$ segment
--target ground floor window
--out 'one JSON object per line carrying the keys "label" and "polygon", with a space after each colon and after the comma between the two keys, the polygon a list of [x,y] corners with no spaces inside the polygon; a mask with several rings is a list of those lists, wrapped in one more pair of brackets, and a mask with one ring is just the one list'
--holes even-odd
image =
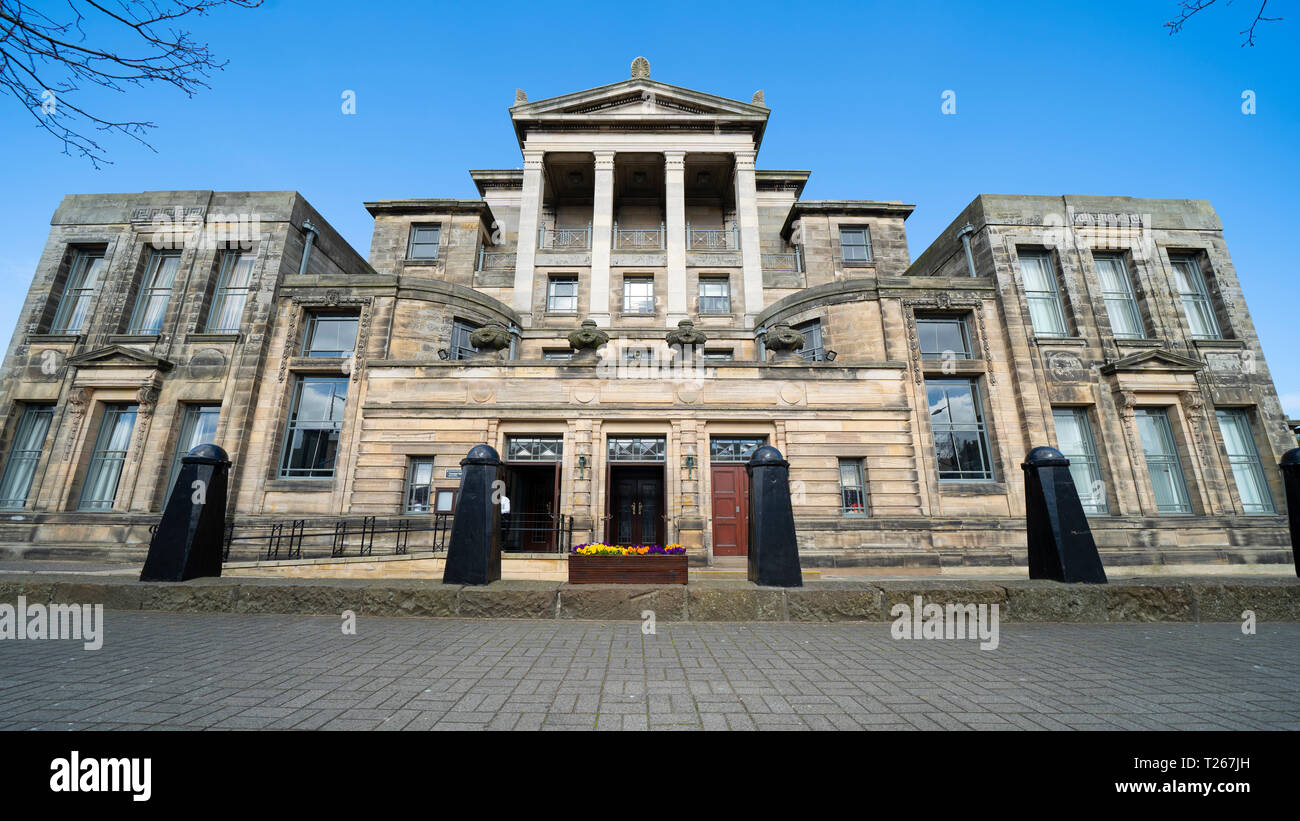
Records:
{"label": "ground floor window", "polygon": [[112,510],[136,422],[138,405],[109,405],[105,409],[83,486],[78,508],[86,511]]}
{"label": "ground floor window", "polygon": [[610,462],[664,462],[666,458],[666,441],[664,437],[611,437],[607,440],[608,458]]}
{"label": "ground floor window", "polygon": [[182,466],[181,459],[193,448],[201,444],[214,444],[220,409],[220,405],[187,405],[184,411],[181,428],[169,473],[166,498],[170,498],[171,492]]}
{"label": "ground floor window", "polygon": [[557,462],[561,460],[563,447],[563,436],[509,436],[506,440],[506,461],[536,461]]}
{"label": "ground floor window", "polygon": [[430,513],[434,465],[434,459],[430,457],[412,457],[409,467],[405,510],[410,513]]}
{"label": "ground floor window", "polygon": [[985,481],[994,479],[994,474],[979,388],[974,380],[932,380],[926,380],[927,401],[938,469],[939,480]]}
{"label": "ground floor window", "polygon": [[840,458],[839,463],[839,469],[841,489],[842,513],[846,515],[867,515],[863,463],[862,459],[852,459]]}
{"label": "ground floor window", "polygon": [[756,449],[766,444],[766,437],[715,437],[710,440],[710,462],[735,463],[747,463]]}
{"label": "ground floor window", "polygon": [[1246,411],[1239,409],[1223,409],[1216,412],[1229,463],[1242,505],[1245,514],[1270,514],[1275,511]]}
{"label": "ground floor window", "polygon": [[296,385],[290,413],[280,477],[285,478],[329,479],[333,477],[346,403],[348,384],[348,377],[300,376]]}
{"label": "ground floor window", "polygon": [[1158,514],[1187,514],[1192,512],[1188,492],[1166,408],[1138,408],[1136,412],[1136,420]]}
{"label": "ground floor window", "polygon": [[1052,411],[1057,434],[1058,449],[1070,462],[1070,471],[1085,513],[1105,515],[1108,511],[1107,498],[1086,408],[1063,408]]}
{"label": "ground floor window", "polygon": [[23,410],[0,484],[0,509],[19,510],[25,507],[53,414],[53,405],[29,405]]}

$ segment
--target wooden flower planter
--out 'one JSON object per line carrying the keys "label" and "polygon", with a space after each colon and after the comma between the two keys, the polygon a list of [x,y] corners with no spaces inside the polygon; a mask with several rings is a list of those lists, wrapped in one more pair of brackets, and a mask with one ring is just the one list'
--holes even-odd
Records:
{"label": "wooden flower planter", "polygon": [[687,555],[593,556],[570,554],[568,558],[568,581],[572,584],[687,584]]}

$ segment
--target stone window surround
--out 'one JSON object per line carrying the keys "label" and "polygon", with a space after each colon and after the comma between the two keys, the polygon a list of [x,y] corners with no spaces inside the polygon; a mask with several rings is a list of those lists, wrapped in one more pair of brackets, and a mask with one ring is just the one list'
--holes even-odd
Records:
{"label": "stone window surround", "polygon": [[[1099,331],[1103,320],[1107,326],[1103,338],[1121,345],[1143,345],[1150,346],[1158,343],[1163,336],[1163,326],[1159,317],[1152,312],[1152,266],[1156,263],[1138,252],[1139,248],[1135,243],[1113,244],[1108,247],[1096,247],[1080,242],[1078,252],[1085,289],[1092,301]],[[1104,302],[1096,258],[1098,254],[1119,256],[1127,270],[1130,284],[1145,337],[1115,337]]]}
{"label": "stone window surround", "polygon": [[[401,258],[402,264],[410,266],[431,265],[436,265],[443,262],[449,233],[446,229],[446,224],[442,221],[421,221],[417,219],[410,222],[407,226],[406,248]],[[431,258],[417,258],[411,256],[416,229],[437,227],[439,232],[437,254]]]}
{"label": "stone window surround", "polygon": [[[833,246],[834,260],[833,264],[848,267],[876,267],[876,260],[875,234],[873,221],[854,218],[848,218],[842,219],[830,218],[831,239]],[[845,260],[841,240],[841,233],[843,229],[855,230],[860,229],[866,231],[869,251],[869,257],[865,260]]]}
{"label": "stone window surround", "polygon": [[[1103,513],[1088,513],[1088,517],[1112,517],[1120,514],[1119,499],[1115,471],[1112,465],[1110,455],[1112,443],[1104,437],[1100,409],[1095,402],[1054,402],[1049,405],[1048,419],[1052,416],[1051,411],[1059,410],[1082,410],[1089,426],[1097,469],[1105,486],[1104,490],[1107,512]],[[1053,419],[1052,441],[1059,443]]]}
{"label": "stone window surround", "polygon": [[[1232,515],[1266,516],[1285,515],[1285,487],[1281,482],[1280,471],[1267,469],[1268,465],[1264,456],[1271,451],[1271,444],[1263,433],[1258,404],[1240,405],[1224,403],[1215,405],[1212,409],[1207,408],[1207,417],[1215,416],[1211,431],[1216,453],[1220,456],[1226,475],[1226,489],[1233,505]],[[1273,513],[1244,513],[1239,491],[1228,460],[1226,446],[1216,414],[1220,410],[1236,410],[1244,413],[1264,476],[1266,489],[1273,507]],[[1283,505],[1278,504],[1279,499],[1283,499]]]}
{"label": "stone window surround", "polygon": [[60,335],[83,335],[91,325],[111,270],[113,245],[113,240],[90,240],[73,239],[64,243],[64,251],[58,266],[54,269],[53,276],[46,298],[38,307],[32,325],[32,332],[36,334],[49,335],[64,295],[72,269],[79,255],[101,253],[104,259],[105,272],[91,300],[86,313],[83,327],[74,334],[58,334]]}
{"label": "stone window surround", "polygon": [[[1061,340],[1082,339],[1077,313],[1076,298],[1064,275],[1064,261],[1062,251],[1056,246],[1043,244],[1037,237],[1027,241],[1009,240],[1012,256],[1012,271],[1021,309],[1025,320],[1025,326],[1035,344],[1040,340],[1048,340],[1055,342]],[[1037,334],[1033,327],[1028,305],[1028,298],[1021,266],[1022,253],[1046,255],[1052,270],[1066,328],[1064,336],[1049,336]]]}
{"label": "stone window surround", "polygon": [[1226,298],[1208,247],[1175,243],[1157,243],[1158,253],[1165,268],[1167,293],[1174,312],[1178,317],[1180,329],[1188,339],[1192,339],[1190,323],[1182,306],[1175,283],[1172,258],[1187,257],[1194,259],[1199,267],[1219,328],[1220,340],[1192,340],[1213,342],[1239,339],[1240,335],[1232,321],[1235,307],[1231,300]]}
{"label": "stone window surround", "polygon": [[[1197,456],[1197,434],[1192,427],[1193,420],[1189,419],[1184,404],[1177,395],[1166,392],[1138,392],[1126,391],[1132,404],[1119,403],[1121,422],[1130,450],[1130,461],[1136,483],[1141,516],[1153,518],[1182,518],[1208,515],[1204,469],[1203,463]],[[1156,511],[1154,493],[1143,452],[1141,437],[1138,430],[1135,411],[1140,408],[1160,408],[1166,411],[1191,510],[1184,514],[1160,514]]]}

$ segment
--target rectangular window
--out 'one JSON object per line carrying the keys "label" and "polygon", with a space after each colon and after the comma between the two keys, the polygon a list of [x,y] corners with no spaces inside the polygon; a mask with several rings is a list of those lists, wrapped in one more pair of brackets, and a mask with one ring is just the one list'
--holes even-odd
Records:
{"label": "rectangular window", "polygon": [[104,252],[76,251],[74,258],[50,331],[55,334],[73,334],[82,332],[95,293],[101,281],[106,265]]}
{"label": "rectangular window", "polygon": [[331,479],[334,474],[339,440],[343,422],[348,386],[348,377],[303,376],[298,379],[291,407],[280,478]]}
{"label": "rectangular window", "polygon": [[424,226],[416,225],[411,228],[408,251],[408,259],[417,260],[436,260],[438,256],[440,240],[440,225]]}
{"label": "rectangular window", "polygon": [[137,334],[161,334],[163,321],[179,268],[180,252],[169,252],[154,251],[150,257],[128,329],[128,333]]}
{"label": "rectangular window", "polygon": [[1167,412],[1164,408],[1137,408],[1136,420],[1158,513],[1163,514],[1191,514],[1191,507],[1180,459],[1178,455]]}
{"label": "rectangular window", "polygon": [[861,459],[842,459],[838,460],[841,491],[841,507],[843,515],[867,515],[865,486],[863,476],[863,464]]}
{"label": "rectangular window", "polygon": [[223,254],[221,268],[206,326],[207,332],[234,332],[240,329],[242,317],[249,293],[255,254],[229,251]]}
{"label": "rectangular window", "polygon": [[430,457],[412,457],[409,468],[405,510],[409,513],[427,513],[431,512],[432,490],[432,484],[434,469],[434,459]]}
{"label": "rectangular window", "polygon": [[570,361],[572,358],[572,351],[569,349],[544,349],[542,355],[543,361]]}
{"label": "rectangular window", "polygon": [[826,360],[823,345],[822,330],[820,320],[811,320],[792,327],[804,336],[804,346],[799,352],[804,360],[819,362]]}
{"label": "rectangular window", "polygon": [[916,316],[916,326],[919,346],[922,358],[948,358],[971,359],[970,343],[965,320],[958,317],[928,317]]}
{"label": "rectangular window", "polygon": [[1141,339],[1146,337],[1141,316],[1129,273],[1124,258],[1116,253],[1094,256],[1107,313],[1115,338]]}
{"label": "rectangular window", "polygon": [[548,283],[546,312],[551,313],[578,313],[578,280],[576,276],[569,276],[550,276]]}
{"label": "rectangular window", "polygon": [[699,314],[727,314],[731,311],[729,279],[724,277],[720,278],[709,277],[711,278],[701,278],[698,285],[699,293]]}
{"label": "rectangular window", "polygon": [[1070,462],[1070,471],[1085,513],[1104,515],[1108,513],[1108,502],[1086,408],[1063,408],[1052,410],[1057,435],[1058,449]]}
{"label": "rectangular window", "polygon": [[639,462],[662,463],[666,460],[666,437],[609,437],[607,441],[607,461],[612,462]]}
{"label": "rectangular window", "polygon": [[1041,252],[1021,252],[1020,263],[1033,328],[1036,335],[1060,337],[1068,335],[1062,301],[1054,268],[1050,256]]}
{"label": "rectangular window", "polygon": [[872,254],[869,229],[865,226],[857,227],[840,227],[840,242],[843,262],[871,262]]}
{"label": "rectangular window", "polygon": [[971,380],[927,380],[926,385],[929,413],[940,480],[988,481],[994,479],[994,475],[978,386]]}
{"label": "rectangular window", "polygon": [[470,339],[471,334],[481,326],[475,323],[459,319],[454,319],[451,332],[450,353],[450,360],[462,360],[470,358],[479,351],[472,343]]}
{"label": "rectangular window", "polygon": [[1243,409],[1223,409],[1216,412],[1229,463],[1243,508],[1245,514],[1273,514],[1274,506],[1255,443],[1248,415]]}
{"label": "rectangular window", "polygon": [[563,447],[563,436],[513,436],[507,437],[505,461],[561,462]]}
{"label": "rectangular window", "polygon": [[766,437],[712,437],[710,441],[710,463],[745,463],[749,461],[756,450],[766,444]]}
{"label": "rectangular window", "polygon": [[705,349],[703,353],[703,360],[708,361],[734,361],[734,352],[730,349]]}
{"label": "rectangular window", "polygon": [[112,510],[126,458],[129,451],[137,415],[138,405],[109,405],[105,409],[81,493],[78,509],[85,511]]}
{"label": "rectangular window", "polygon": [[0,509],[19,510],[25,508],[53,415],[53,405],[29,405],[23,410],[0,483]]}
{"label": "rectangular window", "polygon": [[187,405],[185,409],[176,448],[170,470],[165,500],[170,498],[172,490],[182,466],[181,459],[193,448],[201,444],[215,444],[216,431],[220,412],[220,405]]}
{"label": "rectangular window", "polygon": [[655,314],[654,285],[653,278],[648,277],[624,278],[623,287],[623,314]]}
{"label": "rectangular window", "polygon": [[352,355],[355,350],[359,321],[358,315],[334,314],[313,314],[309,316],[301,355],[311,357],[343,357]]}
{"label": "rectangular window", "polygon": [[1195,257],[1170,255],[1170,259],[1174,272],[1176,286],[1194,339],[1218,339],[1222,336],[1206,282],[1199,263]]}
{"label": "rectangular window", "polygon": [[652,362],[654,359],[654,348],[637,346],[635,347],[624,347],[622,350],[623,360],[629,362]]}

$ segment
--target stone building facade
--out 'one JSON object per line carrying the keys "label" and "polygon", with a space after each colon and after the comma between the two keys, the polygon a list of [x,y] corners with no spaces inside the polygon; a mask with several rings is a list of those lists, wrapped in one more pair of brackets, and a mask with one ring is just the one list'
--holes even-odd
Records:
{"label": "stone building facade", "polygon": [[[375,228],[367,261],[295,192],[180,191],[68,196],[59,208],[5,360],[0,388],[0,537],[11,555],[47,556],[68,550],[140,555],[186,448],[210,440],[232,454],[231,501],[236,523],[336,517],[417,517],[454,509],[459,460],[481,441],[503,454],[513,515],[536,523],[571,517],[573,541],[684,543],[697,565],[746,553],[746,455],[762,442],[787,455],[805,565],[952,566],[1024,563],[1022,459],[1032,446],[1056,444],[1069,456],[1107,564],[1286,562],[1290,558],[1277,460],[1293,443],[1214,211],[1204,200],[979,195],[914,262],[904,227],[913,206],[893,201],[801,199],[810,172],[755,168],[769,113],[760,92],[745,103],[657,82],[639,60],[628,81],[531,103],[521,91],[510,111],[524,167],[470,172],[479,198],[368,201]],[[530,526],[509,544],[524,553],[556,549],[556,533]]]}

